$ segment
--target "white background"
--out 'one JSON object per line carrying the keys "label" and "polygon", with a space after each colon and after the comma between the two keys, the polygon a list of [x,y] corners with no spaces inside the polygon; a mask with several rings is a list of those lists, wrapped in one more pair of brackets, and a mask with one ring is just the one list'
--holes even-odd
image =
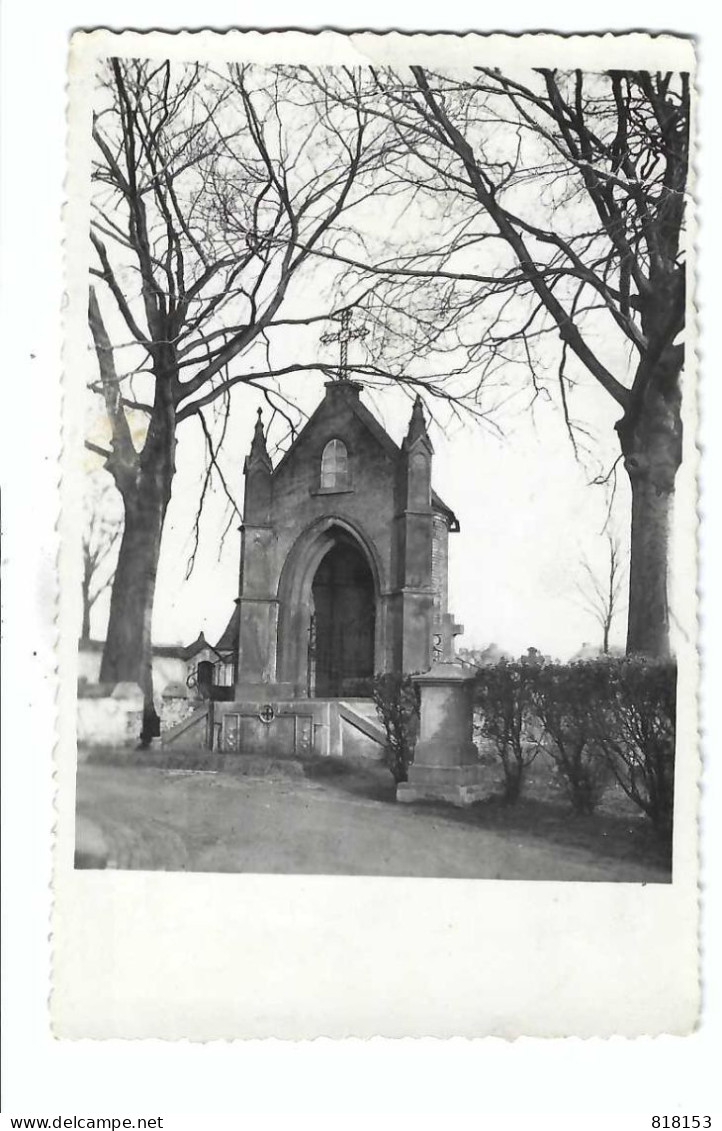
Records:
{"label": "white background", "polygon": [[19,1115],[168,1115],[167,1127],[201,1126],[202,1119],[170,1120],[171,1113],[519,1113],[518,1121],[493,1126],[552,1126],[537,1117],[542,1113],[636,1113],[639,1117],[614,1125],[649,1127],[651,1114],[718,1114],[720,1094],[713,1049],[720,1036],[720,983],[713,956],[721,953],[719,916],[720,772],[715,764],[721,729],[711,710],[719,680],[720,599],[712,581],[720,576],[719,449],[714,437],[720,412],[719,349],[714,336],[718,314],[720,65],[718,26],[702,5],[607,3],[602,10],[551,2],[543,6],[543,26],[558,31],[649,28],[693,33],[700,38],[700,278],[704,535],[702,549],[705,756],[703,855],[705,988],[701,1031],[691,1037],[636,1041],[394,1042],[188,1044],[55,1042],[48,1030],[51,783],[54,691],[51,620],[55,597],[60,321],[61,280],[60,215],[64,153],[64,72],[67,36],[74,27],[327,26],[489,31],[503,16],[505,32],[539,27],[540,6],[518,3],[487,11],[478,3],[436,5],[368,2],[356,10],[331,4],[215,3],[57,3],[53,7],[14,0],[3,7],[2,52],[2,345],[3,623],[4,1113]]}

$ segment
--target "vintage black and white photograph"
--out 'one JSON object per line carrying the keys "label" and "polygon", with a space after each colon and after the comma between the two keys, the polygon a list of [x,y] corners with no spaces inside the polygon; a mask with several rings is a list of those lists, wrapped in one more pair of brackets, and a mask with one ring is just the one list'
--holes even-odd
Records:
{"label": "vintage black and white photograph", "polygon": [[689,1032],[698,1010],[697,461],[694,168],[695,60],[691,42],[675,36],[435,35],[228,31],[191,33],[77,32],[69,56],[59,593],[53,1017],[59,1036],[191,1039],[338,1036],[627,1036]]}
{"label": "vintage black and white photograph", "polygon": [[694,523],[693,496],[675,500],[683,453],[683,404],[690,396],[686,325],[689,230],[690,74],[685,70],[499,65],[449,58],[449,65],[328,65],[143,57],[124,52],[95,59],[90,84],[85,362],[71,478],[78,494],[77,591],[72,594],[77,646],[76,869],[667,883],[672,880],[678,667],[695,647],[679,603],[695,590],[674,552],[677,533]]}

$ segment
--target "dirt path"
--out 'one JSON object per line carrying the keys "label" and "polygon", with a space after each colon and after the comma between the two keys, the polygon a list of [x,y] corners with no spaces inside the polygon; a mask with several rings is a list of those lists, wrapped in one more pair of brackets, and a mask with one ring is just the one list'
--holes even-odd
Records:
{"label": "dirt path", "polygon": [[92,840],[96,856],[84,866],[98,866],[98,845],[105,846],[106,866],[123,869],[269,873],[309,873],[435,877],[648,882],[664,882],[669,878],[663,869],[636,861],[603,856],[584,847],[549,844],[540,836],[484,828],[471,817],[440,807],[396,806],[390,786],[356,779],[253,778],[139,768],[81,765],[78,775],[78,845]]}

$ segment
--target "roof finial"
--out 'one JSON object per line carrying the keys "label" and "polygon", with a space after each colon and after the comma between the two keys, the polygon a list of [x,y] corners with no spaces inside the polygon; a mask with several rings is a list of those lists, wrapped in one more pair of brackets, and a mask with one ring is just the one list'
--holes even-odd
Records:
{"label": "roof finial", "polygon": [[423,403],[419,394],[417,394],[413,406],[407,434],[404,443],[405,448],[410,447],[419,440],[424,439],[431,446],[427,431],[423,407]]}
{"label": "roof finial", "polygon": [[255,424],[248,462],[252,462],[261,461],[271,467],[271,462],[268,454],[264,429],[262,409],[260,406],[257,411],[257,419]]}

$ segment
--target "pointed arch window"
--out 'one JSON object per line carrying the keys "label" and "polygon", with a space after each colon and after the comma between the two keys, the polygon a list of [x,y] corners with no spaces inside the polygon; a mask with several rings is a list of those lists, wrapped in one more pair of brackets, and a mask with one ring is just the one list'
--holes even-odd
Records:
{"label": "pointed arch window", "polygon": [[342,490],[347,488],[349,484],[348,463],[348,454],[346,446],[340,439],[332,439],[326,445],[323,450],[321,462],[321,472],[320,483],[321,489],[330,490]]}

